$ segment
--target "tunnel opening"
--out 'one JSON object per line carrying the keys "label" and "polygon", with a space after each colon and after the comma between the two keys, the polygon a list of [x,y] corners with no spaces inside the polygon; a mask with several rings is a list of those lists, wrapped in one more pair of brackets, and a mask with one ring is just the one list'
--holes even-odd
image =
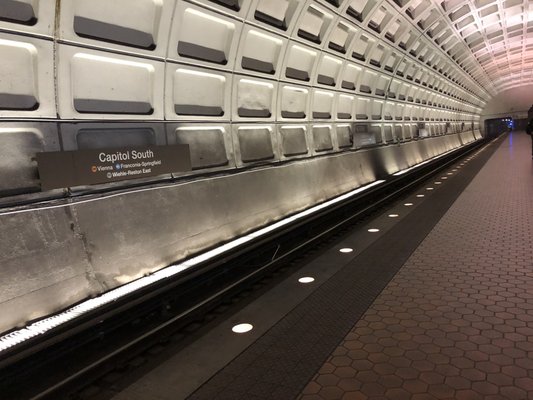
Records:
{"label": "tunnel opening", "polygon": [[504,116],[506,117],[489,119],[485,121],[485,134],[487,138],[493,138],[498,136],[503,133],[508,132],[514,129],[518,129],[516,122],[513,118],[509,116]]}

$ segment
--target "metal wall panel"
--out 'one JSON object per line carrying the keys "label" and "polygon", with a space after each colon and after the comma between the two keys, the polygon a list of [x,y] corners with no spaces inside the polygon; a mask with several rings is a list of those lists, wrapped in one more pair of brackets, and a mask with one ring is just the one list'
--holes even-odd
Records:
{"label": "metal wall panel", "polygon": [[335,58],[329,55],[323,54],[322,55],[318,66],[316,78],[316,84],[330,87],[334,87],[337,85],[339,73],[340,73],[343,63],[341,59]]}
{"label": "metal wall panel", "polygon": [[204,65],[233,71],[237,49],[237,45],[242,26],[242,22],[180,0],[177,5],[170,34],[167,57],[171,60],[193,63],[197,65]]}
{"label": "metal wall panel", "polygon": [[337,143],[339,149],[347,149],[353,147],[353,127],[349,124],[340,124],[336,126]]}
{"label": "metal wall panel", "polygon": [[0,32],[0,77],[0,117],[12,117],[25,118],[46,117],[50,118],[56,116],[55,109],[53,52],[52,54],[53,45],[51,41],[41,39],[3,33]]}
{"label": "metal wall panel", "polygon": [[370,118],[371,112],[370,105],[371,107],[371,102],[372,100],[368,98],[360,96],[359,95],[356,99],[356,119],[361,120],[367,120]]}
{"label": "metal wall panel", "polygon": [[334,112],[333,108],[334,104],[334,93],[322,90],[314,89],[313,92],[312,105],[311,109],[312,113],[312,120],[319,120],[323,119],[328,120],[332,119]]}
{"label": "metal wall panel", "polygon": [[231,90],[232,74],[190,66],[167,63],[165,99],[165,115],[167,120],[196,120],[200,121],[213,120],[229,120],[231,116]]}
{"label": "metal wall panel", "polygon": [[18,122],[4,122],[0,124],[0,155],[0,198],[3,197],[40,191],[40,182],[35,159],[35,154],[39,152],[48,151],[59,151],[59,141],[56,132],[56,123]]}
{"label": "metal wall panel", "polygon": [[351,91],[355,91],[358,86],[359,81],[362,75],[362,68],[349,63],[348,62],[345,66],[342,77],[341,87]]}
{"label": "metal wall panel", "polygon": [[282,125],[279,127],[280,139],[279,138],[282,158],[285,159],[291,158],[297,156],[304,156],[308,155],[309,151],[307,135],[307,126],[303,125]]}
{"label": "metal wall panel", "polygon": [[273,161],[277,158],[274,130],[274,126],[256,125],[244,125],[240,126],[234,126],[233,133],[234,134],[235,152],[236,158],[241,165],[253,163],[261,163]]}
{"label": "metal wall panel", "polygon": [[62,118],[83,119],[133,119],[152,120],[163,119],[164,64],[161,62],[108,53],[71,46],[59,45],[59,73],[58,77],[59,97],[59,113]]}
{"label": "metal wall panel", "polygon": [[276,100],[275,93],[277,89],[277,83],[273,81],[261,80],[256,78],[252,79],[247,77],[234,75],[234,86],[233,90],[234,100],[233,120],[238,121],[251,121],[255,120],[268,121],[275,120],[275,104]]}
{"label": "metal wall panel", "polygon": [[283,77],[290,81],[295,81],[300,83],[309,82],[314,75],[318,57],[318,51],[306,47],[300,43],[291,41],[288,45],[287,54],[285,58]]}
{"label": "metal wall panel", "polygon": [[357,32],[356,28],[349,25],[341,21],[333,28],[329,36],[328,49],[332,50],[341,54],[346,54],[349,46]]}
{"label": "metal wall panel", "polygon": [[307,1],[303,0],[253,0],[247,20],[259,25],[285,33],[292,32],[303,7]]}
{"label": "metal wall panel", "polygon": [[56,0],[2,0],[0,8],[0,29],[8,31],[19,32],[41,36],[52,37],[54,32]]}
{"label": "metal wall panel", "polygon": [[294,28],[292,36],[300,38],[312,45],[320,46],[325,42],[325,38],[332,26],[333,15],[325,9],[315,4],[311,3],[300,15],[296,27]]}
{"label": "metal wall panel", "polygon": [[354,119],[354,115],[355,97],[351,95],[341,94],[337,94],[336,118],[339,120],[350,120]]}
{"label": "metal wall panel", "polygon": [[193,170],[214,169],[223,169],[235,166],[234,165],[230,127],[229,125],[187,124],[170,124],[166,126],[169,133],[169,144],[189,144],[191,160]]}
{"label": "metal wall panel", "polygon": [[70,0],[61,2],[60,25],[59,37],[61,40],[103,48],[115,49],[121,51],[157,56],[162,58],[166,56],[169,29],[176,0],[90,0]]}
{"label": "metal wall panel", "polygon": [[333,128],[332,125],[318,124],[316,125],[312,125],[313,142],[315,154],[333,150],[334,146],[332,136],[332,132]]}
{"label": "metal wall panel", "polygon": [[259,28],[246,25],[243,29],[241,36],[241,42],[239,46],[239,51],[237,55],[237,62],[235,68],[235,72],[252,73],[258,73],[265,76],[269,76],[275,79],[279,77],[281,69],[282,57],[285,51],[288,40],[280,36]]}
{"label": "metal wall panel", "polygon": [[284,121],[285,120],[298,120],[309,119],[309,88],[293,85],[280,84],[279,95],[280,97],[278,101],[279,106],[278,111],[278,120]]}

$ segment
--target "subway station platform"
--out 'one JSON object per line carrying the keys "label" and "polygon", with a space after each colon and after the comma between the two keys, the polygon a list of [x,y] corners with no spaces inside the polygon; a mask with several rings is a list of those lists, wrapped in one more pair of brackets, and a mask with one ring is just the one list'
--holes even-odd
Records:
{"label": "subway station platform", "polygon": [[[235,399],[326,399],[533,399],[533,169],[530,138],[522,132],[513,132],[497,139],[425,182],[408,196],[362,222],[357,227],[317,250],[309,262],[271,288],[251,297],[224,319],[216,316],[179,345],[170,344],[154,350],[151,358],[138,360],[139,366],[128,376],[110,378],[106,388],[98,396],[118,400]],[[237,334],[231,328],[240,322],[254,325],[250,332]],[[301,277],[314,278],[311,283],[299,283]]]}

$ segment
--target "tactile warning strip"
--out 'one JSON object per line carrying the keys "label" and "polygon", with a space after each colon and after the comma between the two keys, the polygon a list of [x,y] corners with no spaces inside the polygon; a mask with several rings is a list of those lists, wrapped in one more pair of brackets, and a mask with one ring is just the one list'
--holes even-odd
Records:
{"label": "tactile warning strip", "polygon": [[374,302],[306,387],[299,399],[390,399],[533,399],[533,250],[533,178],[528,136],[512,133],[502,144],[494,155]]}
{"label": "tactile warning strip", "polygon": [[368,248],[317,290],[233,361],[188,398],[193,399],[288,399],[295,398],[324,361],[346,335],[372,302],[446,211],[490,155],[490,151],[485,151],[473,163],[454,179],[447,182],[447,189],[437,196],[432,196],[433,201],[421,204],[417,212],[409,215],[399,224],[383,235],[381,239]]}

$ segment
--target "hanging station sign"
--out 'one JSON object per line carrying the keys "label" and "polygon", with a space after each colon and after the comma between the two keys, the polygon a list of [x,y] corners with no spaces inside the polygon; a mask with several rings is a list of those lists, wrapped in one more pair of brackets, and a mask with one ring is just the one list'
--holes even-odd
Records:
{"label": "hanging station sign", "polygon": [[83,185],[99,184],[132,179],[145,178],[176,172],[191,171],[191,166],[189,145],[181,145],[157,146],[69,151],[49,152],[36,153],[37,161],[42,190],[46,190]]}

